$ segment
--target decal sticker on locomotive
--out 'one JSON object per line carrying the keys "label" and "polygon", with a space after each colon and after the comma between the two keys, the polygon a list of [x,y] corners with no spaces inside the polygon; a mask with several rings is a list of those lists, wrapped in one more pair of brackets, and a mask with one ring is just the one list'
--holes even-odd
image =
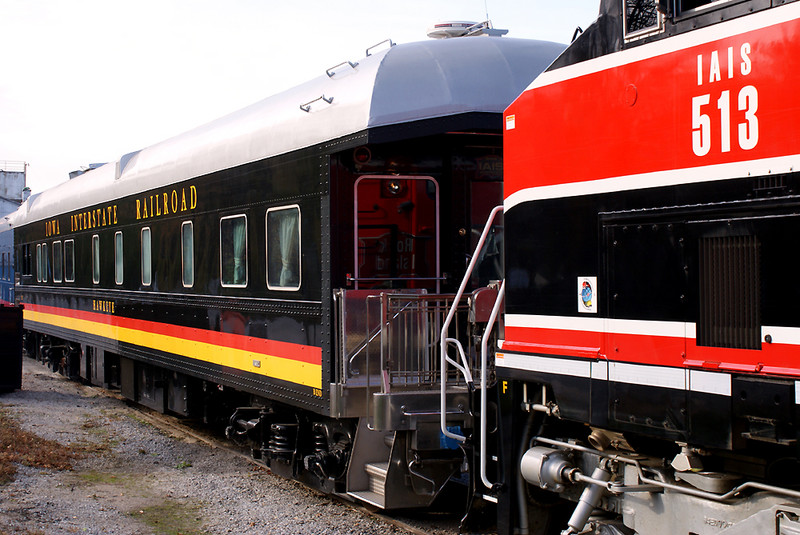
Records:
{"label": "decal sticker on locomotive", "polygon": [[597,277],[578,277],[578,312],[583,313],[597,313],[597,295],[596,291],[597,281]]}
{"label": "decal sticker on locomotive", "polygon": [[515,129],[516,126],[515,121],[515,114],[511,114],[511,115],[506,116],[505,122],[506,121],[505,127],[506,125],[506,130],[511,130]]}

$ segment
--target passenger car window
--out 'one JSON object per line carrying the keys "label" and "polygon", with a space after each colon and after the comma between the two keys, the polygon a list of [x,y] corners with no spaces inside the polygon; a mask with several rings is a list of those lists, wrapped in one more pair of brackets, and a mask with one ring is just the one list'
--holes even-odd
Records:
{"label": "passenger car window", "polygon": [[92,235],[92,276],[94,284],[99,284],[100,280],[100,254],[99,235]]}
{"label": "passenger car window", "polygon": [[115,252],[114,256],[115,260],[115,283],[119,285],[123,284],[123,237],[122,232],[115,232]]}
{"label": "passenger car window", "polygon": [[293,206],[269,209],[266,214],[266,246],[267,268],[267,285],[270,290],[296,290],[300,288],[301,282],[301,258],[300,249],[301,237],[300,214],[299,206]]}
{"label": "passenger car window", "polygon": [[56,241],[52,243],[53,247],[53,282],[62,282],[63,276],[63,256],[62,241]]}
{"label": "passenger car window", "polygon": [[75,268],[74,245],[74,240],[64,240],[64,278],[66,282],[74,282],[75,278]]}
{"label": "passenger car window", "polygon": [[42,282],[48,282],[48,275],[50,271],[50,260],[48,252],[48,244],[43,242],[42,247]]}
{"label": "passenger car window", "polygon": [[229,287],[246,287],[248,282],[247,243],[247,222],[245,214],[221,218],[220,223],[220,245],[221,285]]}
{"label": "passenger car window", "polygon": [[43,267],[42,258],[41,244],[37,244],[36,249],[36,267],[37,275],[36,273],[37,282],[42,282]]}
{"label": "passenger car window", "polygon": [[152,268],[151,245],[151,231],[149,227],[146,227],[141,230],[141,270],[142,286],[150,286],[152,282]]}
{"label": "passenger car window", "polygon": [[22,276],[28,276],[32,275],[32,265],[31,244],[26,244],[22,246]]}
{"label": "passenger car window", "polygon": [[193,224],[190,220],[181,224],[181,241],[182,263],[182,283],[184,287],[192,287],[194,283],[194,264],[193,241]]}

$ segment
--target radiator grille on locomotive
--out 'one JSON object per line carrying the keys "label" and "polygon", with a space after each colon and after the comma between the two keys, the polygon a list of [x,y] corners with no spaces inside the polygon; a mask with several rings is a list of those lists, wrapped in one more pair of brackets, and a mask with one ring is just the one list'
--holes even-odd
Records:
{"label": "radiator grille on locomotive", "polygon": [[744,349],[761,349],[760,329],[761,325],[760,292],[761,281],[760,268],[760,241],[754,236],[728,236],[701,239],[699,244],[700,252],[700,314],[697,326],[697,344],[701,346],[722,347]]}

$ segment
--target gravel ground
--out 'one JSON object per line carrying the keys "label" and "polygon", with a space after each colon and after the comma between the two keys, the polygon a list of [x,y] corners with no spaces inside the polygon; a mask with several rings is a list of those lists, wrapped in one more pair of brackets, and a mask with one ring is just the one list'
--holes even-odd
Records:
{"label": "gravel ground", "polygon": [[108,396],[101,390],[67,380],[27,357],[24,361],[22,390],[0,395],[0,404],[18,420],[24,429],[44,438],[94,452],[75,462],[73,470],[60,472],[20,466],[15,481],[0,487],[0,534],[184,534],[208,533],[265,534],[401,534],[405,531],[252,465],[234,453],[187,437],[176,437],[149,424],[121,400]]}

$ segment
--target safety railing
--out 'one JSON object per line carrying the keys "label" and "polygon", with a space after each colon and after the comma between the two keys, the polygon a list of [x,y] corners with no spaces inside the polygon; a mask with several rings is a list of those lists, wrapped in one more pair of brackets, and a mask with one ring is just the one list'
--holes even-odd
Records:
{"label": "safety railing", "polygon": [[[337,293],[339,333],[339,345],[342,356],[338,380],[345,384],[363,386],[380,386],[380,392],[389,393],[398,389],[436,389],[440,380],[440,350],[439,337],[445,317],[454,307],[454,294],[428,294],[421,290],[388,291],[368,290],[342,290]],[[469,340],[469,296],[463,296],[455,308],[451,338],[463,347],[461,340]],[[463,357],[470,374],[478,369],[477,354]],[[460,381],[462,374],[451,369],[448,379],[451,383]]]}
{"label": "safety railing", "polygon": [[[480,413],[481,421],[480,425],[481,463],[481,480],[488,487],[492,487],[486,476],[485,458],[486,454],[485,448],[487,435],[486,426],[486,414],[488,379],[488,348],[485,342],[488,338],[499,313],[505,290],[504,282],[499,291],[488,322],[485,333],[483,334],[480,355],[480,379],[481,404]],[[462,442],[466,442],[466,437],[450,431],[447,427],[445,410],[447,389],[447,364],[449,363],[463,374],[465,380],[472,385],[472,375],[469,368],[465,365],[463,351],[459,350],[459,355],[462,360],[461,364],[449,357],[447,353],[447,344],[452,338],[448,335],[457,311],[454,306],[448,313],[443,324],[440,337],[442,379],[440,387],[440,397],[441,411],[440,425],[442,433],[448,437]],[[492,229],[495,218],[503,212],[503,206],[497,206],[491,212],[484,227],[455,298],[456,301],[460,299],[471,277],[480,256],[481,251]]]}
{"label": "safety railing", "polygon": [[28,164],[23,161],[16,161],[0,160],[0,172],[19,173],[25,173]]}
{"label": "safety railing", "polygon": [[[438,385],[441,374],[439,348],[439,337],[444,319],[451,309],[455,309],[459,318],[456,322],[454,338],[460,340],[469,340],[468,316],[469,306],[466,298],[456,301],[451,294],[430,295],[382,294],[382,304],[381,308],[383,321],[381,367],[387,380],[382,391],[387,393],[395,389],[433,389]],[[465,357],[465,367],[472,369],[478,367],[473,354],[471,361]],[[450,381],[459,381],[461,375],[454,373],[449,376]]]}
{"label": "safety railing", "polygon": [[384,291],[368,290],[342,290],[337,293],[340,355],[342,364],[337,378],[345,387],[364,388],[368,421],[371,417],[372,404],[370,398],[374,393],[389,394],[395,392],[422,391],[437,392],[441,379],[440,334],[445,319],[452,310],[450,346],[462,348],[462,370],[448,369],[446,376],[448,387],[465,387],[464,370],[469,377],[479,372],[478,354],[467,341],[476,339],[472,324],[469,320],[470,310],[469,296],[463,296],[456,301],[454,294],[428,294],[421,290]]}

